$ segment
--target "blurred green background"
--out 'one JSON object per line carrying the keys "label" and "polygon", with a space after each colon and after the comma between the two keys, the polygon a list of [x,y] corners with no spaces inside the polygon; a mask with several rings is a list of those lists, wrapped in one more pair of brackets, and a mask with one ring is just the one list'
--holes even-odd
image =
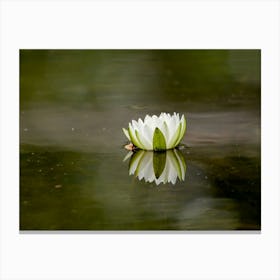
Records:
{"label": "blurred green background", "polygon": [[[259,230],[261,223],[260,164],[261,50],[20,50],[20,230],[233,230],[238,229]],[[187,132],[182,142],[188,147],[181,151],[187,166],[185,181],[177,181],[176,185],[148,183],[128,174],[128,162],[122,162],[127,152],[122,147],[127,142],[121,128],[128,126],[128,122],[148,114],[158,114],[162,112],[177,112],[187,117]]]}

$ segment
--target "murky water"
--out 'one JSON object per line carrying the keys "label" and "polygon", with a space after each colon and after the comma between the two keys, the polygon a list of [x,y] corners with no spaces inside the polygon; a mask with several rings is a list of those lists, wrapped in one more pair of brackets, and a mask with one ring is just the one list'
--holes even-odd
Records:
{"label": "murky water", "polygon": [[[233,230],[238,229],[259,230],[261,223],[260,152],[260,52],[256,50],[212,50],[161,51],[145,50],[61,51],[57,50],[43,51],[21,50],[20,58],[20,230]],[[122,146],[127,142],[121,127],[127,127],[129,121],[147,115],[173,111],[185,114],[187,121],[187,132],[182,141],[185,147],[172,153],[160,155],[136,153],[124,161],[128,152]],[[153,175],[152,166],[156,171]]]}

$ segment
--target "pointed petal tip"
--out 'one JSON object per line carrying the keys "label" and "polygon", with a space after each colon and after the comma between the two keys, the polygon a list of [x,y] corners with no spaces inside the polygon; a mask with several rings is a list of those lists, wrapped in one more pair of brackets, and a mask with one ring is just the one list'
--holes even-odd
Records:
{"label": "pointed petal tip", "polygon": [[131,140],[128,130],[124,128],[122,128],[123,131],[125,135],[128,139],[130,142]]}

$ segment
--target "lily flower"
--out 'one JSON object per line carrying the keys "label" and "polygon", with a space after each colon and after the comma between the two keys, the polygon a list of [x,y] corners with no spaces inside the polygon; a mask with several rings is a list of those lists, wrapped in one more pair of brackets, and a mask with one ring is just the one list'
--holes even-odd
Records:
{"label": "lily flower", "polygon": [[147,151],[140,150],[134,153],[130,151],[125,158],[124,161],[131,157],[129,164],[129,175],[134,175],[140,180],[144,179],[145,181],[150,183],[154,182],[158,185],[161,183],[165,184],[168,183],[175,184],[178,177],[180,181],[184,181],[186,172],[186,164],[183,156],[179,150],[174,149],[164,152],[159,153],[155,152]]}
{"label": "lily flower", "polygon": [[129,124],[128,129],[123,128],[124,133],[130,142],[135,146],[143,150],[153,151],[162,151],[172,149],[178,146],[184,135],[186,130],[186,120],[183,114],[180,119],[179,113],[175,113],[172,115],[166,113],[162,113],[158,116],[152,116],[146,115],[143,122],[139,117],[138,121],[132,120]]}

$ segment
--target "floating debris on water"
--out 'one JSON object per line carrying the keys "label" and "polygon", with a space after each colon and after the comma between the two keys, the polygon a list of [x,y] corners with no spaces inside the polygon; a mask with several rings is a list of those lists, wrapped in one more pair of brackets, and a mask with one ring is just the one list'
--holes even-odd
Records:
{"label": "floating debris on water", "polygon": [[136,145],[135,147],[132,143],[130,143],[126,145],[125,144],[124,148],[130,151],[132,151],[136,149]]}

